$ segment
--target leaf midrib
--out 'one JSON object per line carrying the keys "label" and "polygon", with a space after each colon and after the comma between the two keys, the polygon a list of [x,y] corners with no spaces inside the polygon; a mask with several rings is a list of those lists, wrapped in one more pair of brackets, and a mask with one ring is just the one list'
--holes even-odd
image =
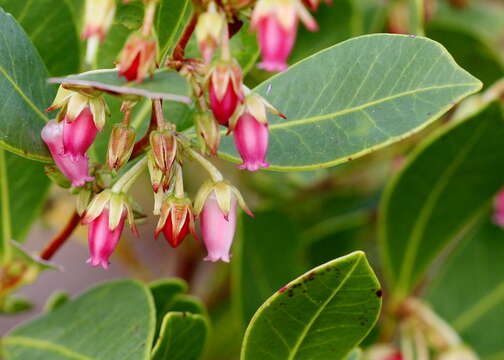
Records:
{"label": "leaf midrib", "polygon": [[43,340],[26,337],[18,336],[10,336],[2,340],[4,344],[8,344],[17,345],[35,348],[54,352],[77,360],[96,360],[96,359],[83,355],[77,353],[63,346],[51,343]]}
{"label": "leaf midrib", "polygon": [[358,256],[355,262],[351,268],[338,286],[323,304],[319,308],[314,315],[306,325],[295,344],[291,351],[289,356],[286,360],[293,360],[297,353],[307,334],[310,330],[314,322],[317,320],[321,313],[326,307],[329,303],[340,290],[346,283],[355,270],[357,266],[360,262],[362,258],[361,256]]}
{"label": "leaf midrib", "polygon": [[9,243],[8,243],[12,238],[11,218],[10,211],[10,204],[8,184],[7,169],[5,155],[5,151],[2,149],[0,149],[0,200],[1,202],[0,206],[1,212],[2,234],[0,249],[3,253],[0,252],[0,263],[2,263],[2,260],[8,260],[10,256]]}
{"label": "leaf midrib", "polygon": [[410,90],[393,95],[384,97],[370,102],[338,111],[322,115],[315,116],[302,119],[276,123],[269,126],[270,130],[287,127],[295,126],[330,119],[350,113],[363,110],[363,109],[405,96],[421,92],[440,89],[458,87],[479,86],[479,83],[462,83],[460,84],[449,84],[438,86],[433,86]]}
{"label": "leaf midrib", "polygon": [[48,120],[47,118],[33,103],[24,93],[22,90],[17,84],[10,76],[5,69],[1,66],[0,67],[0,72],[6,79],[11,85],[14,89],[19,95],[34,112],[35,114],[45,122],[49,121]]}

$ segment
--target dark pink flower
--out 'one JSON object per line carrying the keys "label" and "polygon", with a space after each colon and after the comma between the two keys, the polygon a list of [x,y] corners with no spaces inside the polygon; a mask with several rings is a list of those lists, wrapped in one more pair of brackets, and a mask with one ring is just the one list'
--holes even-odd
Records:
{"label": "dark pink flower", "polygon": [[86,181],[93,181],[94,179],[89,173],[88,165],[89,161],[87,155],[83,154],[75,156],[71,156],[70,154],[65,152],[63,141],[63,136],[64,126],[63,122],[58,123],[54,120],[50,120],[44,127],[41,133],[41,136],[43,140],[47,145],[55,163],[61,172],[72,181],[72,186],[78,187],[84,185]]}
{"label": "dark pink flower", "polygon": [[110,229],[109,222],[109,210],[106,206],[102,211],[101,214],[89,223],[88,235],[88,239],[90,254],[90,258],[86,261],[93,266],[101,266],[105,269],[107,269],[109,264],[109,258],[114,250],[120,238],[124,227],[126,215],[126,209],[122,212],[119,223],[114,229]]}
{"label": "dark pink flower", "polygon": [[231,202],[229,212],[226,216],[219,206],[215,193],[213,190],[206,200],[200,215],[200,220],[202,237],[208,253],[204,260],[215,262],[220,260],[226,262],[230,262],[230,250],[235,233],[236,223],[236,200],[233,195]]}
{"label": "dark pink flower", "polygon": [[255,171],[261,168],[269,167],[269,163],[265,161],[265,159],[268,147],[268,123],[259,122],[255,117],[248,113],[244,113],[239,118],[233,131],[234,139],[236,147],[240,155],[243,160],[243,164],[238,167],[251,171]]}
{"label": "dark pink flower", "polygon": [[226,91],[224,93],[220,98],[212,82],[210,82],[209,89],[209,93],[210,101],[212,112],[214,116],[218,123],[224,126],[227,126],[230,118],[233,114],[239,102],[239,98],[234,89],[231,80],[229,80],[226,87]]}
{"label": "dark pink flower", "polygon": [[65,153],[67,153],[74,157],[83,156],[92,144],[96,137],[98,130],[95,124],[91,110],[86,106],[76,118],[72,122],[67,116],[63,121],[63,142]]}

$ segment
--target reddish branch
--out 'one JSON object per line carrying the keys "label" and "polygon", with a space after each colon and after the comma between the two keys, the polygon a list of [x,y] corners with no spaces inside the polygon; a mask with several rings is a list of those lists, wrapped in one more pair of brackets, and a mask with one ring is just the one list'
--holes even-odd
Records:
{"label": "reddish branch", "polygon": [[58,235],[54,237],[46,247],[40,254],[40,257],[45,260],[50,260],[53,256],[59,249],[68,239],[78,225],[80,221],[80,217],[77,212],[74,212],[72,216],[66,225]]}
{"label": "reddish branch", "polygon": [[193,13],[192,17],[186,26],[183,33],[180,38],[178,42],[175,46],[172,55],[172,60],[183,60],[185,55],[185,49],[189,40],[195,29],[198,17],[197,13]]}
{"label": "reddish branch", "polygon": [[145,150],[149,145],[149,143],[150,133],[157,128],[157,121],[156,114],[154,106],[154,102],[152,102],[151,118],[150,119],[149,127],[146,132],[144,136],[138,141],[134,145],[130,159],[134,159],[143,153]]}

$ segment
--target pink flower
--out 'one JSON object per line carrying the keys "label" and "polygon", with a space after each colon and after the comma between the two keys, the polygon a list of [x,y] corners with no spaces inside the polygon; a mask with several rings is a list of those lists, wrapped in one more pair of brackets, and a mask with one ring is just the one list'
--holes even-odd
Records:
{"label": "pink flower", "polygon": [[165,238],[170,245],[174,248],[180,245],[187,235],[192,234],[194,238],[197,238],[194,225],[194,216],[191,201],[187,198],[179,198],[175,196],[168,196],[164,201],[161,208],[161,214],[155,233],[155,237],[158,237],[159,233],[163,232]]}
{"label": "pink flower", "polygon": [[266,123],[259,122],[255,117],[248,113],[244,113],[239,118],[233,131],[235,144],[240,155],[243,160],[243,164],[239,166],[239,168],[251,171],[255,171],[261,168],[269,167],[269,163],[265,161],[265,159],[268,147],[268,124]]}
{"label": "pink flower", "polygon": [[493,219],[494,223],[498,225],[503,228],[504,228],[504,188],[502,188],[497,195],[494,201],[494,207],[495,211],[493,215]]}
{"label": "pink flower", "polygon": [[94,181],[93,177],[89,175],[88,164],[88,157],[84,154],[73,156],[65,152],[63,141],[64,124],[56,122],[55,120],[50,120],[44,127],[41,133],[41,136],[43,140],[47,145],[55,163],[61,172],[72,181],[72,186],[78,187],[84,185],[86,181]]}
{"label": "pink flower", "polygon": [[314,31],[318,28],[315,21],[303,5],[300,0],[259,0],[254,9],[252,16],[252,28],[258,30],[258,41],[263,61],[259,64],[259,68],[269,71],[284,71],[287,67],[287,59],[291,52],[294,45],[296,36],[299,19],[301,19],[309,30]]}
{"label": "pink flower", "polygon": [[219,97],[216,92],[214,86],[212,82],[210,84],[209,92],[211,108],[215,118],[222,126],[227,126],[229,119],[234,112],[238,104],[239,98],[234,90],[230,79],[227,85],[226,90],[223,96]]}
{"label": "pink flower", "polygon": [[231,202],[229,212],[227,218],[219,206],[215,192],[213,191],[207,198],[200,216],[200,220],[202,236],[208,253],[204,260],[215,262],[220,260],[226,262],[230,262],[230,250],[235,233],[236,223],[236,199],[233,195]]}
{"label": "pink flower", "polygon": [[98,130],[95,124],[91,110],[86,106],[73,121],[69,121],[68,115],[64,120],[63,133],[63,141],[64,151],[74,157],[83,156],[92,144],[98,132]]}
{"label": "pink flower", "polygon": [[153,38],[133,33],[127,40],[121,53],[118,65],[119,75],[124,77],[128,81],[142,82],[147,75],[153,73],[156,67],[157,43]]}
{"label": "pink flower", "polygon": [[222,61],[217,63],[211,71],[211,74],[209,82],[209,96],[212,113],[219,124],[227,126],[231,117],[237,108],[239,103],[243,102],[242,79],[241,69],[235,61]]}
{"label": "pink flower", "polygon": [[259,20],[258,27],[258,32],[261,55],[262,55],[262,62],[257,66],[260,68],[270,72],[279,71],[283,71],[287,69],[287,59],[291,52],[294,45],[297,31],[297,20],[290,29],[282,27],[275,14],[272,14]]}
{"label": "pink flower", "polygon": [[105,269],[107,269],[109,264],[109,258],[114,250],[119,240],[124,227],[126,215],[126,209],[122,212],[119,223],[114,229],[110,229],[109,222],[109,211],[108,207],[104,207],[101,214],[89,223],[88,235],[88,239],[90,254],[90,258],[86,261],[93,266],[101,266]]}

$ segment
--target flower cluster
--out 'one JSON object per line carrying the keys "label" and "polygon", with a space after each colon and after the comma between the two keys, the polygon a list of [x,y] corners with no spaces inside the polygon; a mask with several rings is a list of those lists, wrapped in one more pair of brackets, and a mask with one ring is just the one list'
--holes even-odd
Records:
{"label": "flower cluster", "polygon": [[[135,222],[142,214],[141,209],[127,192],[139,175],[148,169],[154,196],[154,214],[160,217],[153,236],[158,237],[161,233],[172,247],[177,247],[188,235],[198,239],[197,222],[208,253],[206,260],[228,262],[236,225],[237,205],[251,215],[238,189],[229,183],[205,155],[215,156],[219,148],[222,128],[233,135],[236,148],[243,161],[239,168],[253,171],[270,166],[266,160],[269,134],[267,112],[286,118],[263,98],[249,90],[244,84],[242,71],[237,61],[231,56],[230,38],[242,24],[240,17],[250,17],[251,29],[257,31],[262,61],[258,66],[268,71],[284,71],[287,67],[286,61],[294,45],[299,19],[312,31],[318,26],[300,0],[237,0],[224,3],[206,0],[193,0],[195,11],[171,56],[161,56],[167,60],[160,64],[159,48],[153,25],[158,0],[143,0],[145,5],[143,26],[128,37],[118,57],[117,75],[132,83],[140,83],[150,78],[158,67],[166,67],[176,71],[186,78],[192,89],[197,112],[194,117],[194,124],[199,142],[195,142],[178,132],[175,125],[164,119],[162,99],[152,99],[152,115],[146,135],[135,142],[136,130],[129,122],[134,107],[141,97],[122,96],[123,122],[112,124],[105,164],[92,163],[87,153],[99,132],[104,128],[109,111],[100,91],[90,87],[63,84],[48,111],[59,110],[59,114],[44,127],[41,136],[48,147],[58,170],[52,169],[48,173],[53,179],[65,177],[71,182],[72,192],[77,195],[77,210],[88,227],[90,256],[88,264],[108,268],[109,259],[121,236],[126,220],[134,234],[138,234]],[[86,62],[93,65],[99,44],[103,42],[114,18],[116,4],[115,0],[87,0],[85,22],[82,37],[87,40]],[[197,162],[209,173],[209,178],[200,188],[193,201],[184,190],[183,167],[187,158]],[[184,58],[184,49],[193,31],[203,59]],[[317,8],[318,0],[306,2],[312,8]]]}

